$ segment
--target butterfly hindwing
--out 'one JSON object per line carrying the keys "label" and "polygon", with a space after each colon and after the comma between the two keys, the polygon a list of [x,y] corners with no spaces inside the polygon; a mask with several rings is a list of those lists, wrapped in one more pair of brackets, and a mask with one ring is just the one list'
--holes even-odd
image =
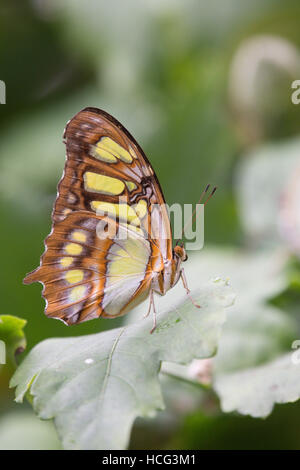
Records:
{"label": "butterfly hindwing", "polygon": [[[107,223],[107,218],[89,214],[79,211],[71,214],[63,221],[55,225],[54,230],[46,240],[46,250],[42,258],[40,267],[26,277],[25,282],[29,283],[39,281],[44,284],[43,295],[47,299],[46,314],[51,317],[59,318],[70,324],[84,321],[101,316],[117,316],[122,308],[126,306],[142,281],[146,278],[151,253],[150,244],[144,237],[129,229],[126,238],[118,240],[102,237],[101,232]],[[120,224],[116,223],[116,234],[126,229]]]}

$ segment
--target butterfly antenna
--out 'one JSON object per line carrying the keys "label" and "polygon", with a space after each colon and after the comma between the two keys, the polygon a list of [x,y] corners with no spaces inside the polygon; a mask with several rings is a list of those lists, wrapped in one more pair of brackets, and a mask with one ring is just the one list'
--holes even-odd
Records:
{"label": "butterfly antenna", "polygon": [[205,202],[204,201],[204,206],[205,206],[215,193],[217,189],[217,186],[215,186]]}
{"label": "butterfly antenna", "polygon": [[[204,198],[208,191],[211,185],[209,184],[207,184],[207,185],[204,190],[203,190],[194,210],[192,214],[185,225],[182,231],[181,236],[176,242],[177,245],[182,239],[184,235],[186,229],[190,224],[193,220],[193,219],[197,212],[198,208],[197,206],[201,203],[202,199]],[[212,191],[206,200],[204,204],[204,206],[206,205],[209,200],[214,194],[217,188],[218,187],[214,187]]]}

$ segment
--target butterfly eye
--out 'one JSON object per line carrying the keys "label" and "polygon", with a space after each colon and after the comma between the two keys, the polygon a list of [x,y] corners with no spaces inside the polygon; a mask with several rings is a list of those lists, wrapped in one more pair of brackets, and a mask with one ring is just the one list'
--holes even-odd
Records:
{"label": "butterfly eye", "polygon": [[176,245],[174,248],[174,252],[182,261],[186,261],[188,258],[188,257],[183,246],[182,247],[180,243],[180,245]]}

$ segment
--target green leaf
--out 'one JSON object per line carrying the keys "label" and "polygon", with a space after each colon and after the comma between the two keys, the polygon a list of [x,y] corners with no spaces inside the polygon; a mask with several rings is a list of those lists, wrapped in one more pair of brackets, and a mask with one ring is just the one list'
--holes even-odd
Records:
{"label": "green leaf", "polygon": [[225,316],[224,308],[232,304],[235,296],[227,282],[219,280],[208,284],[195,297],[203,308],[197,310],[188,299],[166,313],[159,314],[157,329],[150,335],[152,319],[141,320],[133,325],[83,337],[46,340],[35,347],[16,372],[11,382],[11,386],[17,386],[16,400],[20,402],[29,388],[33,399],[33,407],[42,419],[54,419],[64,447],[70,449],[121,449],[127,446],[132,424],[137,416],[153,416],[156,410],[163,409],[164,405],[158,376],[162,361],[178,362],[184,364],[188,363],[194,358],[204,358],[215,354]]}
{"label": "green leaf", "polygon": [[15,364],[15,355],[17,351],[23,351],[26,346],[26,341],[23,329],[27,323],[26,320],[16,317],[8,315],[0,315],[0,340],[4,342],[7,362],[8,361]]}

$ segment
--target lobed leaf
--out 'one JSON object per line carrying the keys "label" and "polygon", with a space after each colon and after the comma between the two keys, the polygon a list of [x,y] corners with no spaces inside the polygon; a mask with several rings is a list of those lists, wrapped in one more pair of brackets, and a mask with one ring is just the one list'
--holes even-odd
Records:
{"label": "lobed leaf", "polygon": [[167,312],[159,314],[157,329],[150,335],[152,319],[148,318],[128,326],[82,337],[55,339],[50,339],[42,342],[33,349],[12,378],[11,385],[17,387],[16,400],[20,402],[28,390],[33,398],[33,407],[41,418],[46,419],[54,418],[58,432],[66,449],[121,449],[127,446],[132,424],[137,416],[153,416],[156,411],[164,407],[159,378],[159,373],[162,361],[166,361],[187,364],[194,358],[205,358],[215,354],[222,327],[225,320],[225,308],[234,302],[234,294],[227,282],[219,280],[208,284],[201,289],[196,297],[202,308],[197,310],[188,299]]}

